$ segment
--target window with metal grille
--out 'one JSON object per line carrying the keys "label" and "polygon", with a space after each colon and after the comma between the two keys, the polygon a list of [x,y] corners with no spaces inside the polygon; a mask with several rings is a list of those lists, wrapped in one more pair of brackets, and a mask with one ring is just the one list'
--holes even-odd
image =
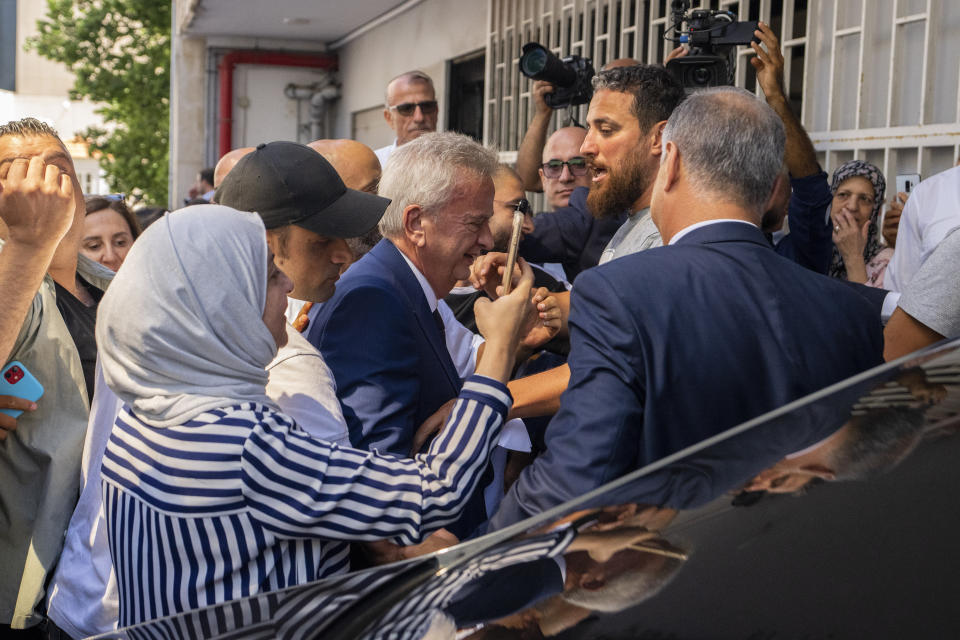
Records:
{"label": "window with metal grille", "polygon": [[[953,0],[702,0],[693,7],[734,11],[739,20],[760,20],[770,23],[780,39],[785,59],[785,85],[791,104],[800,116],[820,155],[821,164],[828,172],[851,158],[870,160],[884,171],[891,185],[896,174],[917,173],[926,178],[953,165],[960,155],[960,3]],[[538,41],[560,57],[575,54],[591,58],[596,69],[615,58],[632,57],[646,63],[661,62],[671,46],[662,37],[671,20],[669,0],[490,0],[487,53],[484,142],[500,150],[502,160],[511,163],[532,115],[531,81],[519,73],[518,64],[523,43]],[[748,47],[739,48],[735,84],[759,93]],[[570,117],[583,124],[586,106],[554,114],[553,129]]]}

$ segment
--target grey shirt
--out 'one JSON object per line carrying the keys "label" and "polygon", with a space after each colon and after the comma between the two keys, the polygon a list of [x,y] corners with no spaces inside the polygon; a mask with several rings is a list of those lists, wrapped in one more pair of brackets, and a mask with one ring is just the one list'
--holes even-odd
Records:
{"label": "grey shirt", "polygon": [[652,221],[649,206],[631,215],[617,231],[607,244],[599,260],[600,265],[616,258],[663,245],[659,231]]}
{"label": "grey shirt", "polygon": [[960,278],[957,273],[957,266],[960,262],[960,228],[956,228],[944,237],[918,270],[899,299],[898,306],[915,319],[945,337],[950,338],[960,336]]}
{"label": "grey shirt", "polygon": [[[79,354],[56,304],[56,286],[47,274],[34,298],[8,360],[19,360],[44,387],[44,394],[37,402],[37,410],[19,415],[17,428],[0,444],[0,521],[4,533],[0,537],[0,622],[18,628],[33,626],[43,620],[34,610],[44,597],[44,584],[60,553],[66,528],[79,495],[82,453],[89,409],[86,385]],[[81,255],[78,259],[78,274],[86,281],[103,291],[114,273]]]}

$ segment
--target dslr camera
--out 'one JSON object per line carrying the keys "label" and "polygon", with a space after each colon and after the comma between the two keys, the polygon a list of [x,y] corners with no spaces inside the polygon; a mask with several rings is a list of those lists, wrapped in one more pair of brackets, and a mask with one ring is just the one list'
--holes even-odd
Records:
{"label": "dslr camera", "polygon": [[[690,10],[690,0],[673,0],[671,6],[673,25],[664,36],[666,40],[689,44],[689,52],[686,56],[669,61],[665,67],[688,89],[692,89],[735,84],[736,46],[749,44],[757,39],[754,34],[758,27],[758,21],[737,22],[733,12],[717,10]],[[679,37],[670,37],[670,30],[676,30]],[[687,23],[686,32],[680,29],[682,23]]]}
{"label": "dslr camera", "polygon": [[553,109],[559,109],[588,103],[592,96],[591,80],[595,73],[591,60],[575,55],[559,58],[542,45],[535,42],[524,44],[519,64],[521,73],[531,79],[548,81],[554,85],[554,92],[545,95],[545,103]]}

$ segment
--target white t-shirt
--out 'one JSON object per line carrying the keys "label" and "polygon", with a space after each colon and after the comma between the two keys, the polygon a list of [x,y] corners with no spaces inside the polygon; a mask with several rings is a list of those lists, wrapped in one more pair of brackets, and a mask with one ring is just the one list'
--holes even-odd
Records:
{"label": "white t-shirt", "polygon": [[397,148],[396,139],[395,139],[392,144],[376,149],[374,152],[380,163],[381,169],[385,167],[388,160],[393,151]]}
{"label": "white t-shirt", "polygon": [[954,167],[921,182],[909,196],[900,218],[895,251],[887,267],[884,278],[884,288],[901,292],[907,289],[911,281],[921,266],[946,235],[954,228],[960,227],[960,167]]}
{"label": "white t-shirt", "polygon": [[277,404],[281,411],[295,420],[299,426],[312,436],[344,446],[350,446],[348,430],[337,395],[334,377],[319,351],[288,323],[287,327],[288,343],[278,351],[274,360],[266,367],[269,377],[266,388],[267,396]]}

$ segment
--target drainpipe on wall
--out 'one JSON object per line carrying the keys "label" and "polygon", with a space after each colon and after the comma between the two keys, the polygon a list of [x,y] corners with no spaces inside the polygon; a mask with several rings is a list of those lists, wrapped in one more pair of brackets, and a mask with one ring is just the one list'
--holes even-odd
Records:
{"label": "drainpipe on wall", "polygon": [[304,54],[250,50],[229,51],[222,57],[218,66],[218,73],[220,84],[219,99],[219,157],[232,150],[233,93],[234,68],[239,64],[318,68],[334,72],[337,67],[337,59],[335,55],[325,54]]}

